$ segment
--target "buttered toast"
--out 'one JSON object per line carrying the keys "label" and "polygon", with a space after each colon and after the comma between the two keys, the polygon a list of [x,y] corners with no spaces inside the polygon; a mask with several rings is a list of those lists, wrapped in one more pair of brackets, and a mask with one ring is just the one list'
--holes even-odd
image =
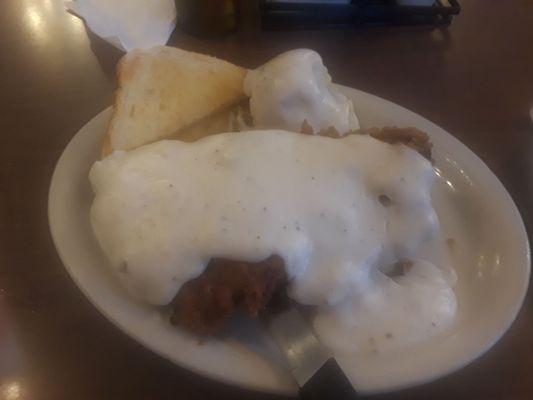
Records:
{"label": "buttered toast", "polygon": [[205,118],[212,117],[218,129],[227,121],[228,110],[246,98],[243,89],[243,81],[246,73],[245,69],[214,57],[165,46],[160,46],[145,50],[134,50],[123,57],[118,67],[118,90],[116,94],[112,118],[102,146],[102,155],[106,156],[116,150],[129,150],[164,138],[175,137],[182,131],[189,135],[194,126],[202,123]]}

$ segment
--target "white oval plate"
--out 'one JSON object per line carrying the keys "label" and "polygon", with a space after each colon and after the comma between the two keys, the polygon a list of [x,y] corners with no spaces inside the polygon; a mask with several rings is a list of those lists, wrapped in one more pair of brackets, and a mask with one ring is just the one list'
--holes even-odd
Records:
{"label": "white oval plate", "polygon": [[[414,126],[429,133],[434,146],[434,158],[440,175],[433,194],[435,207],[440,217],[444,237],[456,240],[451,259],[458,276],[457,292],[459,311],[457,321],[452,331],[423,344],[389,354],[343,357],[339,359],[347,374],[361,392],[387,391],[430,381],[460,368],[483,353],[494,344],[509,327],[521,306],[527,289],[530,270],[530,257],[528,241],[522,220],[512,200],[500,182],[480,159],[451,135],[424,118],[395,104],[358,90],[342,87],[346,95],[353,99],[362,126]],[[51,183],[49,195],[49,221],[53,239],[63,263],[77,285],[102,313],[122,330],[155,352],[190,370],[224,382],[262,391],[293,394],[296,388],[278,351],[266,335],[253,322],[243,321],[230,328],[222,338],[208,341],[200,346],[195,338],[171,326],[162,311],[133,300],[115,281],[107,267],[107,261],[100,250],[90,227],[89,211],[93,196],[88,180],[89,169],[99,155],[101,139],[107,127],[112,110],[107,109],[95,117],[74,136],[59,159]]]}

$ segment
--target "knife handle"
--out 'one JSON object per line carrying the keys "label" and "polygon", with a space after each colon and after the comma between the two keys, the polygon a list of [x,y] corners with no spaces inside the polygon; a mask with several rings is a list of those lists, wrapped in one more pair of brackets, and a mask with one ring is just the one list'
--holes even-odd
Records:
{"label": "knife handle", "polygon": [[324,365],[299,389],[299,395],[302,400],[327,400],[331,399],[340,400],[346,400],[357,399],[358,395],[350,382],[334,358],[329,358]]}

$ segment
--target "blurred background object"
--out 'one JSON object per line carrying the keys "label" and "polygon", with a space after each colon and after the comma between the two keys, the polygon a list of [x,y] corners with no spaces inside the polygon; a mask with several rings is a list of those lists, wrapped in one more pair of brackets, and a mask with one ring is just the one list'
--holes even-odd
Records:
{"label": "blurred background object", "polygon": [[347,27],[359,27],[393,25],[446,25],[452,22],[452,17],[460,13],[460,6],[457,0],[304,0],[260,0],[262,27],[268,30],[330,28]]}
{"label": "blurred background object", "polygon": [[149,2],[142,0],[130,0],[126,1],[118,0],[78,0],[65,2],[67,10],[83,19],[87,27],[94,33],[123,51],[129,51],[135,48],[148,48],[158,45],[166,44],[175,27],[176,21],[176,13],[174,0],[153,0]]}
{"label": "blurred background object", "polygon": [[239,25],[240,21],[240,0],[176,0],[176,5],[178,26],[186,32],[197,36],[208,37],[221,36],[235,31]]}

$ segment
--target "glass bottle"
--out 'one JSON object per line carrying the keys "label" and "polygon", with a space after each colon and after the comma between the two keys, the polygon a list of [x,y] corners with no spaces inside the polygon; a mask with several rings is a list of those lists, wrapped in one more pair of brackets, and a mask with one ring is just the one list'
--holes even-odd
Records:
{"label": "glass bottle", "polygon": [[184,31],[193,35],[206,37],[221,36],[227,34],[236,30],[239,24],[240,16],[240,0],[176,0],[177,18],[177,24]]}

